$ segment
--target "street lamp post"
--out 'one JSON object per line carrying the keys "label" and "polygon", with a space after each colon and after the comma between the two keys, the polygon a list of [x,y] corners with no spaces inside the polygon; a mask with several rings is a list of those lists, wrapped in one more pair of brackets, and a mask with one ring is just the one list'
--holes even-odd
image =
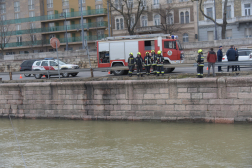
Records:
{"label": "street lamp post", "polygon": [[[66,51],[68,51],[68,42],[67,33],[67,29],[66,16],[66,12],[62,12],[64,13],[61,13],[60,17],[65,17],[65,21],[66,31],[65,35],[66,43]],[[63,16],[63,14],[64,14],[64,15]]]}
{"label": "street lamp post", "polygon": [[82,49],[85,49],[84,42],[84,33],[83,20],[83,13],[82,4],[82,0],[81,1],[81,22],[82,36]]}
{"label": "street lamp post", "polygon": [[217,40],[217,31],[216,18],[216,9],[215,0],[214,0],[214,4],[215,18],[215,40]]}

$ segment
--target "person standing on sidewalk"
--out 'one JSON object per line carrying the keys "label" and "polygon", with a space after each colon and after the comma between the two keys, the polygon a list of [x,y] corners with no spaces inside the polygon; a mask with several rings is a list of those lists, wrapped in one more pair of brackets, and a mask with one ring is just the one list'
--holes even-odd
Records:
{"label": "person standing on sidewalk", "polygon": [[133,69],[134,69],[135,57],[134,59],[133,54],[132,51],[129,55],[128,62],[129,71],[128,72],[129,77],[133,76],[132,75]]}
{"label": "person standing on sidewalk", "polygon": [[135,59],[135,63],[137,70],[137,74],[138,78],[140,74],[142,78],[143,76],[142,68],[143,62],[143,58],[141,57],[141,53],[139,52],[138,51],[137,56]]}
{"label": "person standing on sidewalk", "polygon": [[203,78],[203,74],[204,62],[203,50],[201,49],[199,49],[198,52],[199,56],[198,54],[197,63],[198,63],[197,68],[197,74],[198,78]]}
{"label": "person standing on sidewalk", "polygon": [[156,75],[157,71],[157,57],[154,50],[152,50],[151,53],[151,57],[153,72],[153,74]]}
{"label": "person standing on sidewalk", "polygon": [[[222,62],[223,54],[222,50],[222,46],[220,46],[218,52],[217,50],[217,54],[218,62]],[[218,72],[222,72],[221,66],[218,66]]]}
{"label": "person standing on sidewalk", "polygon": [[[238,56],[238,51],[237,53],[234,49],[234,46],[232,45],[231,45],[229,50],[228,48],[228,51],[226,53],[228,61],[229,62],[235,61],[237,56]],[[232,73],[234,70],[234,65],[232,65]],[[229,67],[231,66],[228,66],[227,72],[229,72]]]}
{"label": "person standing on sidewalk", "polygon": [[162,55],[160,54],[162,53],[160,50],[156,53],[158,54],[157,57],[157,75],[158,77],[161,72],[162,76],[164,76],[164,66],[163,68],[164,59]]}
{"label": "person standing on sidewalk", "polygon": [[208,67],[208,77],[210,74],[210,69],[212,65],[213,71],[213,75],[215,78],[215,63],[217,60],[217,56],[215,52],[214,53],[213,48],[210,48],[210,52],[209,50],[207,57]]}
{"label": "person standing on sidewalk", "polygon": [[144,57],[144,61],[146,73],[147,76],[151,75],[150,74],[150,70],[151,62],[151,58],[148,51],[147,53],[146,51],[146,56]]}

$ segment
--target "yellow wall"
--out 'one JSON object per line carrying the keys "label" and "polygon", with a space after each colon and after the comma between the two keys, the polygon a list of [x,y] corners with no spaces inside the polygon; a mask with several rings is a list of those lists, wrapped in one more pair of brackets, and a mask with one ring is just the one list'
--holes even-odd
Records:
{"label": "yellow wall", "polygon": [[[62,0],[54,0],[53,3],[53,7],[54,11],[57,10],[59,14],[62,13],[62,7],[63,3],[62,5]],[[72,1],[73,0],[71,0],[71,1]],[[69,3],[70,3],[70,2],[69,1]]]}

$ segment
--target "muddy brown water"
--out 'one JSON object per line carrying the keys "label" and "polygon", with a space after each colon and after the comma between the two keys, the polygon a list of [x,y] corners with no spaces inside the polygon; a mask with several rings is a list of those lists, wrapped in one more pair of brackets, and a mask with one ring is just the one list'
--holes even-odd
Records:
{"label": "muddy brown water", "polygon": [[[69,168],[98,167],[102,168],[113,167],[159,167],[227,167],[231,168],[242,167],[252,167],[252,124],[216,124],[194,123],[171,123],[151,122],[95,121],[67,120],[49,120],[45,119],[41,120],[17,119],[13,119],[12,121],[28,168],[47,168],[51,167],[58,168]],[[0,119],[0,168],[23,168],[24,166],[20,152],[9,119]]]}

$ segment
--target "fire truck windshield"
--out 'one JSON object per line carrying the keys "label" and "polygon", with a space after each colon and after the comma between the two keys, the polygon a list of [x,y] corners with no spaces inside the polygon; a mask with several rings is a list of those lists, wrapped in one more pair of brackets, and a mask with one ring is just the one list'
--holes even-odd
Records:
{"label": "fire truck windshield", "polygon": [[183,50],[183,49],[179,40],[176,40],[179,48],[179,50]]}

